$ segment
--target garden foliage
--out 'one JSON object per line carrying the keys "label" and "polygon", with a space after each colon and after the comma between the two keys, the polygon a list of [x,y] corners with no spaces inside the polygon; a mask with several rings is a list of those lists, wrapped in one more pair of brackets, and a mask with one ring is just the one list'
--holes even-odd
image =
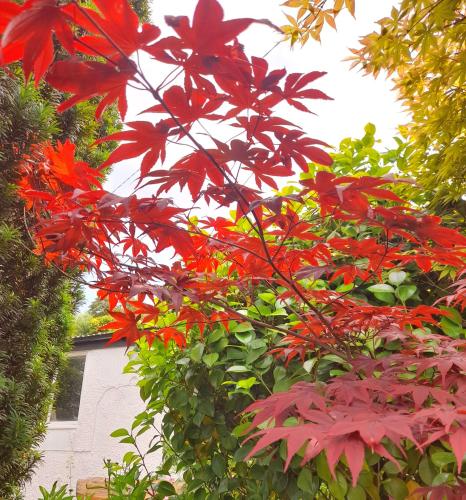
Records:
{"label": "garden foliage", "polygon": [[[244,458],[254,445],[252,441],[242,446],[242,437],[250,425],[250,419],[238,414],[238,410],[273,393],[282,393],[297,383],[313,380],[323,383],[348,372],[350,367],[340,356],[306,351],[304,362],[296,358],[288,362],[283,356],[273,358],[270,354],[280,343],[281,333],[244,326],[217,324],[209,335],[201,339],[198,329],[191,330],[186,349],[166,348],[156,341],[151,347],[144,341],[132,351],[126,371],[137,375],[142,398],[146,401],[146,410],[136,417],[131,429],[118,429],[113,435],[126,443],[138,443],[141,435],[154,437],[149,447],[126,453],[121,464],[112,464],[113,477],[129,492],[142,485],[148,486],[154,479],[171,474],[182,475],[185,488],[182,498],[310,498],[387,498],[406,498],[418,488],[453,479],[456,468],[454,454],[442,442],[428,447],[424,456],[412,445],[405,456],[398,450],[390,448],[400,468],[374,453],[368,453],[358,485],[352,487],[350,471],[343,462],[337,466],[335,478],[331,476],[323,454],[301,467],[302,452],[292,459],[286,471],[287,450],[283,443],[273,452],[245,462]],[[434,271],[426,273],[411,265],[409,272],[392,270],[383,273],[384,284],[362,286],[358,293],[366,301],[376,304],[433,304],[447,293],[451,277]],[[382,177],[396,170],[405,163],[405,146],[401,143],[396,149],[381,151],[375,147],[374,126],[368,123],[363,138],[356,140],[346,139],[341,142],[338,152],[333,155],[332,171],[343,175],[348,171]],[[292,324],[296,319],[278,298],[276,293],[265,286],[258,286],[256,301],[245,307],[241,297],[229,296],[231,307],[241,306],[250,320],[275,317],[277,324]],[[382,342],[371,339],[360,345],[366,354],[381,358],[400,350],[401,342]],[[445,317],[440,322],[439,331],[452,337],[464,335],[460,317],[455,314],[455,320]],[[352,234],[356,229],[352,224],[328,221],[319,228],[324,233]],[[352,288],[338,280],[332,285],[323,274],[313,285],[317,288],[346,292]],[[142,464],[151,462],[151,456],[163,450],[161,467],[145,471]],[[173,314],[169,313],[158,319],[158,326],[162,327],[173,322]],[[321,167],[310,163],[309,170],[314,175]],[[371,228],[365,227],[366,236],[374,234]],[[287,424],[292,426],[295,422],[292,417]]]}
{"label": "garden foliage", "polygon": [[[433,216],[402,200],[390,187],[404,181],[390,176],[338,175],[329,168],[333,162],[322,139],[308,138],[302,129],[279,115],[289,105],[309,114],[313,99],[329,98],[313,85],[325,74],[319,71],[287,74],[285,69],[269,69],[266,59],[248,56],[236,37],[257,23],[275,29],[268,21],[246,18],[225,21],[217,0],[199,0],[193,18],[166,16],[170,36],[162,36],[160,28],[147,23],[141,26],[125,0],[96,0],[97,11],[75,1],[61,5],[48,0],[34,0],[4,15],[2,47],[6,63],[22,59],[27,74],[71,95],[58,108],[60,112],[90,98],[99,98],[96,115],[116,101],[122,120],[127,112],[126,88],[129,83],[149,93],[155,101],[140,120],[127,123],[125,129],[100,140],[120,143],[108,160],[95,169],[76,158],[73,143],[39,144],[24,161],[20,192],[38,222],[34,229],[38,252],[65,271],[76,268],[92,272],[101,298],[108,298],[115,341],[125,337],[129,345],[139,339],[188,349],[187,359],[223,375],[204,390],[230,389],[231,398],[252,393],[260,383],[257,374],[236,379],[222,369],[223,353],[207,346],[220,341],[241,353],[258,348],[258,359],[267,351],[286,365],[302,362],[302,380],[246,407],[238,401],[237,412],[244,414],[247,457],[272,461],[282,445],[283,471],[297,467],[296,488],[319,488],[320,494],[344,499],[343,484],[358,498],[378,493],[400,499],[423,485],[433,498],[452,497],[465,490],[461,468],[466,445],[464,334],[460,314],[465,305],[463,278],[466,237]],[[107,165],[142,156],[136,193],[121,197],[102,188],[102,176]],[[229,437],[226,423],[209,421],[216,409],[201,408],[181,394],[168,404],[179,407],[183,419],[193,411],[194,427],[219,426],[217,439]],[[162,82],[151,82],[131,56],[141,50],[168,68]],[[418,289],[415,280],[451,278],[439,301],[435,291]],[[447,460],[433,480],[424,474],[434,450]],[[226,454],[215,452],[209,469],[219,478],[227,469]],[[53,34],[70,56],[57,61],[48,55]],[[166,149],[174,143],[186,153],[176,161],[166,161]],[[301,172],[298,184],[277,192],[280,182]],[[377,483],[379,469],[407,471]],[[170,195],[183,189],[188,193],[182,207],[174,204]],[[230,483],[203,492],[203,497],[217,498]],[[212,213],[218,206],[230,209],[231,216]],[[167,250],[175,257],[167,264],[162,251]],[[192,448],[199,463],[205,450]],[[177,421],[167,424],[170,433],[177,431]],[[322,468],[317,480],[312,475],[313,466]],[[98,55],[100,60],[89,62],[83,56]],[[276,382],[275,368],[265,376]],[[214,124],[219,136],[210,134]],[[196,467],[187,474],[198,475]]]}

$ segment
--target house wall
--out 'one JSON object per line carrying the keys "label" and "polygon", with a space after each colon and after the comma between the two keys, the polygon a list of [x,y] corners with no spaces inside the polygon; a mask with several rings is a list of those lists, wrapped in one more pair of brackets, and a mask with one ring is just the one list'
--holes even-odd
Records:
{"label": "house wall", "polygon": [[[50,422],[46,437],[42,444],[43,461],[39,466],[33,479],[25,491],[25,500],[36,500],[40,498],[39,485],[49,490],[54,481],[69,485],[75,490],[77,480],[95,476],[106,476],[102,461],[108,458],[119,462],[124,453],[132,448],[128,445],[120,444],[118,439],[110,437],[110,433],[121,427],[130,428],[134,416],[145,408],[140,399],[135,377],[122,372],[127,360],[124,346],[91,349],[87,351],[81,396],[78,420],[74,422]],[[160,455],[153,454],[150,465],[155,466],[160,460]],[[148,435],[147,440],[141,439],[140,443],[143,450],[147,448]],[[86,352],[75,349],[76,353]]]}

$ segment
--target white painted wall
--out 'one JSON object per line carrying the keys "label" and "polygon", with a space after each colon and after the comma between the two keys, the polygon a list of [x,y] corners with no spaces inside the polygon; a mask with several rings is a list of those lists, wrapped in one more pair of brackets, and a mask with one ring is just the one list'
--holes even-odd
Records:
{"label": "white painted wall", "polygon": [[[120,427],[129,428],[134,416],[145,408],[140,398],[135,377],[121,372],[128,360],[125,354],[125,347],[118,346],[93,349],[86,351],[74,350],[75,353],[87,352],[81,397],[78,422],[50,422],[47,434],[41,448],[44,457],[32,481],[26,488],[25,500],[35,500],[39,498],[39,485],[50,488],[54,481],[69,485],[75,490],[77,480],[95,476],[104,477],[103,460],[107,458],[119,461],[127,450],[132,448],[128,445],[120,444],[118,439],[110,437],[110,433]],[[161,456],[153,453],[151,467],[155,466]],[[141,440],[142,450],[146,449],[147,441]]]}

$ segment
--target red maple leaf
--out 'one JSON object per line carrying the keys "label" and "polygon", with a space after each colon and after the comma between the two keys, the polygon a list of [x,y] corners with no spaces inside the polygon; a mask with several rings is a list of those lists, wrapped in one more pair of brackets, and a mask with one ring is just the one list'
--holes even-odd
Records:
{"label": "red maple leaf", "polygon": [[333,161],[330,155],[315,145],[329,146],[325,142],[304,136],[304,133],[298,130],[287,130],[284,134],[280,131],[274,133],[280,142],[276,152],[276,162],[283,161],[286,166],[291,165],[291,160],[295,161],[303,171],[307,172],[309,163],[306,159],[322,165],[328,166],[332,165]]}
{"label": "red maple leaf", "polygon": [[0,34],[2,34],[7,26],[13,18],[19,14],[22,10],[22,6],[15,3],[11,1],[0,1]]}
{"label": "red maple leaf", "polygon": [[[219,95],[214,95],[213,98],[204,92],[198,89],[192,89],[188,94],[181,86],[173,86],[163,94],[164,107],[161,103],[148,109],[144,112],[163,113],[167,113],[166,106],[172,115],[183,125],[186,131],[190,130],[194,122],[202,118],[210,120],[219,120],[219,116],[212,113],[221,106],[225,98]],[[184,135],[184,132],[180,132],[180,136]]]}
{"label": "red maple leaf", "polygon": [[46,174],[50,183],[51,179],[51,174],[53,174],[52,180],[54,178],[74,188],[85,190],[93,188],[100,188],[103,175],[100,169],[91,168],[88,164],[82,161],[77,161],[75,157],[76,150],[76,146],[68,140],[63,144],[59,142],[54,147],[50,145],[46,145],[42,150],[47,162],[47,170]]}
{"label": "red maple leaf", "polygon": [[314,71],[306,74],[296,73],[292,73],[287,76],[283,90],[279,89],[271,95],[264,99],[264,105],[273,106],[285,99],[287,103],[295,107],[301,111],[310,112],[310,110],[298,100],[307,99],[316,99],[333,100],[323,92],[317,89],[307,89],[305,88],[308,84],[327,74],[324,72]]}
{"label": "red maple leaf", "polygon": [[135,75],[136,69],[134,65],[123,60],[121,66],[93,61],[68,60],[55,62],[47,75],[46,81],[57,89],[75,95],[59,105],[56,109],[61,112],[84,100],[104,95],[96,109],[96,119],[100,117],[106,107],[117,101],[120,114],[123,120],[127,110],[126,87],[128,82]]}
{"label": "red maple leaf", "polygon": [[158,179],[150,181],[144,185],[161,183],[161,185],[158,192],[166,191],[176,184],[182,189],[187,185],[194,201],[197,199],[207,177],[217,186],[222,186],[224,183],[224,178],[221,170],[229,171],[226,166],[218,167],[208,158],[204,152],[199,151],[184,157],[173,165],[169,171],[162,170],[154,171],[150,175]]}
{"label": "red maple leaf", "polygon": [[109,343],[115,343],[125,337],[127,345],[130,345],[140,338],[144,333],[144,331],[138,328],[139,315],[137,316],[131,310],[124,310],[123,312],[113,311],[109,311],[109,313],[115,320],[100,327],[101,330],[113,330],[112,338],[110,339]]}
{"label": "red maple leaf", "polygon": [[126,141],[126,143],[120,145],[113,151],[109,157],[102,165],[107,166],[121,161],[139,156],[145,154],[141,164],[141,178],[147,176],[150,170],[159,159],[163,162],[165,159],[165,149],[167,138],[177,132],[171,132],[171,128],[176,124],[170,119],[160,121],[155,125],[150,122],[144,121],[136,121],[125,123],[131,129],[115,133],[98,140],[97,143],[108,141]]}
{"label": "red maple leaf", "polygon": [[265,20],[257,20],[249,18],[236,19],[227,21],[223,21],[224,13],[222,8],[217,0],[199,0],[196,7],[191,26],[188,17],[184,16],[165,16],[166,23],[180,36],[178,47],[190,49],[196,53],[201,54],[224,54],[227,50],[224,45],[233,40],[253,23],[261,23],[273,26],[271,23]]}
{"label": "red maple leaf", "polygon": [[178,347],[186,347],[186,339],[182,332],[173,327],[164,327],[157,330],[156,335],[162,338],[165,346],[168,346],[170,339],[174,341]]}
{"label": "red maple leaf", "polygon": [[9,20],[3,33],[1,43],[0,62],[5,65],[21,59],[26,78],[34,72],[36,87],[54,59],[53,33],[68,52],[73,53],[74,49],[73,32],[68,24],[72,19],[55,0],[27,0],[20,10],[4,2],[0,6],[7,14],[2,13],[2,24],[6,24],[6,20]]}
{"label": "red maple leaf", "polygon": [[247,134],[247,138],[250,142],[254,138],[271,151],[275,151],[275,147],[272,138],[265,133],[273,133],[286,134],[290,130],[286,127],[295,126],[290,122],[278,117],[264,117],[257,115],[249,117],[237,117],[237,122],[232,125],[239,128],[245,129]]}
{"label": "red maple leaf", "polygon": [[123,54],[130,57],[137,49],[144,49],[160,35],[160,28],[145,22],[140,29],[138,17],[127,0],[93,0],[100,12],[72,3],[66,6],[64,10],[72,17],[74,22],[91,34],[80,37],[77,41],[76,49],[91,56],[104,55],[110,58],[119,57]]}

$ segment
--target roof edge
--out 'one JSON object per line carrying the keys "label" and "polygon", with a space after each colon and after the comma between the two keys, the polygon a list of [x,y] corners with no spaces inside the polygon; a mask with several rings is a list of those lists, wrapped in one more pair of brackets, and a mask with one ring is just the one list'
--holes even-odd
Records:
{"label": "roof edge", "polygon": [[88,349],[97,349],[105,347],[119,347],[126,346],[125,340],[121,339],[111,344],[108,344],[108,341],[112,338],[112,334],[107,333],[98,334],[72,338],[72,348],[73,350],[85,348]]}

